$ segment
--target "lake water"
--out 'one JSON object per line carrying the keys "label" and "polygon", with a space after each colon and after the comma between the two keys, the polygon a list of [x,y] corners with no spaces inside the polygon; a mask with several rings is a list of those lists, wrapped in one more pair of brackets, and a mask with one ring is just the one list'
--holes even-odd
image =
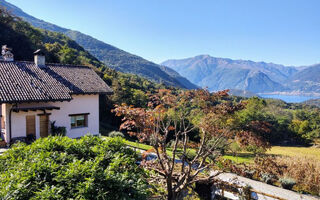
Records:
{"label": "lake water", "polygon": [[288,103],[300,103],[307,100],[314,99],[320,99],[319,95],[318,97],[310,96],[303,96],[287,95],[270,94],[259,94],[259,96],[265,98],[269,98],[280,99]]}

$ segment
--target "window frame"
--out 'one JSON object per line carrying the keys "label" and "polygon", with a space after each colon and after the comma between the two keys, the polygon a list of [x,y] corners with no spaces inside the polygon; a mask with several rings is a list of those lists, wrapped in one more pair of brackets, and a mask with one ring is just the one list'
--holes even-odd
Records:
{"label": "window frame", "polygon": [[[70,120],[70,125],[71,129],[85,128],[88,127],[88,115],[91,113],[80,113],[78,114],[69,114]],[[83,121],[83,125],[79,125],[77,122],[81,120],[77,120],[77,116],[78,118],[83,117],[83,120],[80,121]],[[71,125],[74,123],[75,125],[76,126]],[[74,122],[73,121],[74,118]]]}

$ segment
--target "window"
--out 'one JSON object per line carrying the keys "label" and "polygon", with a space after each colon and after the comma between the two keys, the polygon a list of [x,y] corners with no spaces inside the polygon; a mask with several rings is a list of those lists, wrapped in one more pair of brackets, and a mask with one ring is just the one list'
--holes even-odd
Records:
{"label": "window", "polygon": [[87,127],[88,125],[88,114],[90,113],[86,113],[82,114],[73,114],[69,115],[71,118],[71,128],[76,128]]}

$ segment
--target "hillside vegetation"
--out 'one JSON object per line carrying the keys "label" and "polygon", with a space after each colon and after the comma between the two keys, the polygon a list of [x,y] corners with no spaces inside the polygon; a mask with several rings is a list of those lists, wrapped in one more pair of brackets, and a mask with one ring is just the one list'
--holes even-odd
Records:
{"label": "hillside vegetation", "polygon": [[299,104],[294,104],[286,103],[280,100],[270,99],[264,100],[256,97],[252,97],[246,101],[247,105],[245,110],[239,114],[239,120],[245,124],[248,119],[257,120],[261,120],[266,122],[271,125],[271,130],[267,137],[272,144],[279,144],[283,145],[319,143],[320,135],[320,109],[316,107]]}

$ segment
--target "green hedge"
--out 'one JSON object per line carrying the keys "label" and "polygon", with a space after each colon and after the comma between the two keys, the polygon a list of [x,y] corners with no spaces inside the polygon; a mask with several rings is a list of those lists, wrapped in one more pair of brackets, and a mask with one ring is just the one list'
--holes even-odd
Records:
{"label": "green hedge", "polygon": [[144,199],[147,197],[148,185],[146,181],[146,172],[136,164],[137,155],[134,151],[126,147],[120,138],[114,138],[107,140],[103,140],[99,137],[87,136],[77,140],[66,137],[58,136],[51,136],[51,137],[40,139],[29,145],[21,143],[16,144],[9,150],[0,157],[0,199],[10,199],[14,200],[37,199]]}

